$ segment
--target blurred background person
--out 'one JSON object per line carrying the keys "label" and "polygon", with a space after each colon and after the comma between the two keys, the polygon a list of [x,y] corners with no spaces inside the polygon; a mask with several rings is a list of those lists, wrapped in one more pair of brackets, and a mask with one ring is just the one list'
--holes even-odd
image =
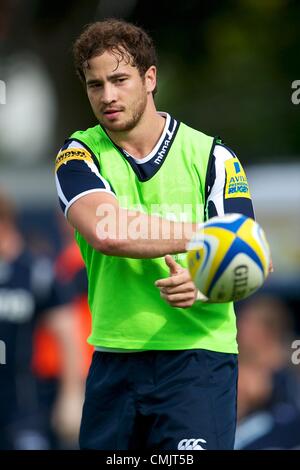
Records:
{"label": "blurred background person", "polygon": [[292,353],[291,346],[295,332],[293,325],[293,318],[284,302],[274,296],[257,295],[245,303],[238,315],[240,361],[238,387],[238,423],[235,447],[239,449],[256,449],[277,448],[288,449],[300,447],[300,411],[299,407],[300,377],[299,371],[292,363],[291,359]]}
{"label": "blurred background person", "polygon": [[54,276],[52,265],[48,259],[35,257],[28,251],[16,222],[16,215],[12,202],[5,195],[0,194],[0,336],[6,347],[6,363],[0,365],[0,449],[47,449],[52,447],[49,438],[50,425],[47,420],[47,415],[41,407],[37,387],[36,379],[31,369],[33,332],[38,321],[43,322],[56,338],[59,345],[62,364],[60,391],[54,411],[54,419],[58,423],[61,434],[74,444],[78,434],[82,393],[82,384],[78,366],[79,359],[73,313],[68,292]]}
{"label": "blurred background person", "polygon": [[[33,348],[33,369],[37,377],[39,394],[42,406],[48,413],[50,422],[52,412],[52,439],[54,447],[74,446],[74,434],[72,437],[72,418],[78,419],[78,411],[77,407],[82,405],[78,400],[76,390],[64,390],[62,378],[64,374],[63,360],[60,345],[56,336],[47,324],[40,323],[35,330]],[[57,278],[62,286],[71,291],[71,301],[77,348],[76,366],[80,377],[80,386],[83,390],[93,351],[92,346],[87,343],[86,339],[90,333],[90,315],[87,297],[87,273],[79,249],[73,237],[73,231],[60,212],[57,216],[59,230],[61,234],[63,247],[59,251],[54,264]],[[68,429],[64,429],[63,420],[70,421],[71,436],[68,435]],[[70,401],[73,396],[73,402]]]}
{"label": "blurred background person", "polygon": [[252,363],[263,369],[270,371],[273,377],[274,387],[274,400],[281,402],[293,403],[300,410],[300,373],[299,368],[294,365],[291,360],[292,352],[291,345],[296,334],[294,318],[285,301],[274,294],[259,294],[247,300],[238,314],[238,333],[239,349],[241,357],[246,359],[250,358]]}

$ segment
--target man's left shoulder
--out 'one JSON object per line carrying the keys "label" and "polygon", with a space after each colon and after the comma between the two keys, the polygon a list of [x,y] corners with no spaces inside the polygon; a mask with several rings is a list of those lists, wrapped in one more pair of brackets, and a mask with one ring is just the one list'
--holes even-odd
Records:
{"label": "man's left shoulder", "polygon": [[199,148],[204,148],[209,151],[210,151],[214,144],[215,137],[209,135],[184,123],[181,122],[181,132],[183,137],[193,143]]}
{"label": "man's left shoulder", "polygon": [[181,122],[181,127],[184,132],[189,133],[192,135],[199,136],[213,140],[215,139],[214,137],[199,129],[197,129],[183,122]]}

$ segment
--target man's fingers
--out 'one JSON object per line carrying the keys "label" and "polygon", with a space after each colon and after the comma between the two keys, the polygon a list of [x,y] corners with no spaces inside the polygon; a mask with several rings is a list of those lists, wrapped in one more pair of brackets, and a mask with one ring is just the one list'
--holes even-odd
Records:
{"label": "man's fingers", "polygon": [[190,278],[185,269],[182,273],[166,278],[160,279],[155,282],[156,287],[174,287],[184,283],[190,281]]}
{"label": "man's fingers", "polygon": [[174,294],[168,295],[161,292],[161,297],[167,301],[167,302],[172,304],[177,303],[193,301],[195,300],[195,291],[194,293],[190,292],[188,293]]}
{"label": "man's fingers", "polygon": [[194,292],[195,290],[195,285],[193,284],[194,283],[190,281],[182,285],[169,287],[164,287],[160,289],[162,293],[167,294],[174,294],[188,292]]}
{"label": "man's fingers", "polygon": [[183,269],[173,258],[171,255],[166,255],[165,257],[165,261],[167,265],[169,268],[171,276],[180,273]]}

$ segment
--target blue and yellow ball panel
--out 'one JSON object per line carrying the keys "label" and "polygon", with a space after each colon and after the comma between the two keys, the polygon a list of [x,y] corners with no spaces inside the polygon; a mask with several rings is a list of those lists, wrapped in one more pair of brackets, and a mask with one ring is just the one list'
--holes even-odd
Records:
{"label": "blue and yellow ball panel", "polygon": [[255,251],[245,241],[238,237],[236,237],[230,248],[221,262],[217,271],[211,282],[207,294],[208,298],[209,297],[214,286],[230,263],[235,257],[241,253],[243,253],[253,260],[257,264],[261,270],[264,277],[264,267],[260,259],[257,255]]}

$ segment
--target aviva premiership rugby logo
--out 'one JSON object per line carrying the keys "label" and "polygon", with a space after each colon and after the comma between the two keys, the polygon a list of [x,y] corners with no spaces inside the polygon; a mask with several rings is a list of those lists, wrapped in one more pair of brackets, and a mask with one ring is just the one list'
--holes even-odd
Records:
{"label": "aviva premiership rugby logo", "polygon": [[240,163],[237,158],[233,158],[226,161],[225,160],[226,176],[225,199],[239,197],[250,198],[249,185],[244,171]]}

